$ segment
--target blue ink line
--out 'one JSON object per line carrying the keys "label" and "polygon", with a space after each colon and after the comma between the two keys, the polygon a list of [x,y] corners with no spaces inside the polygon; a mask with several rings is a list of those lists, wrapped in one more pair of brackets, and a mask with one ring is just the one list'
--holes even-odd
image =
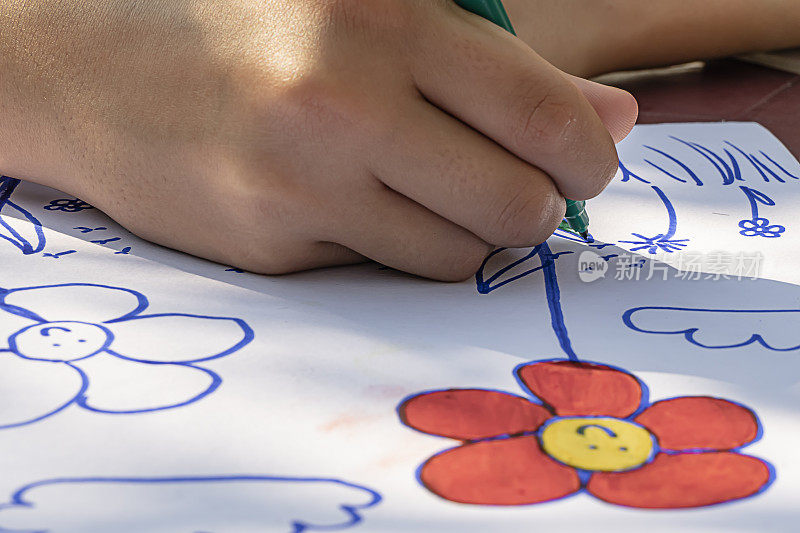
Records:
{"label": "blue ink line", "polygon": [[679,182],[685,183],[687,181],[673,174],[664,168],[649,160],[645,159],[644,161],[653,167]]}
{"label": "blue ink line", "polygon": [[[560,297],[560,292],[555,265],[557,258],[574,252],[563,252],[553,253],[548,244],[545,242],[533,248],[531,252],[521,259],[505,267],[489,278],[484,281],[484,271],[490,259],[505,250],[504,248],[496,250],[487,257],[476,274],[477,289],[480,294],[487,294],[507,284],[538,271],[542,271],[545,284],[547,302],[551,317],[551,325],[562,349],[570,360],[579,361],[577,354],[573,350],[565,322]],[[511,269],[538,254],[541,265],[537,267],[503,281],[493,286],[492,283]]]}
{"label": "blue ink line", "polygon": [[729,309],[689,308],[663,306],[645,306],[629,309],[623,315],[623,322],[631,330],[642,333],[664,335],[682,335],[690,344],[707,349],[727,349],[743,347],[755,343],[771,351],[780,352],[786,352],[800,350],[800,345],[781,348],[772,346],[759,334],[753,334],[745,341],[733,344],[719,345],[706,345],[695,339],[695,334],[702,328],[696,327],[661,331],[644,329],[634,324],[634,314],[643,311],[669,311],[715,313],[735,313],[772,314],[795,313],[800,314],[800,310],[763,310]]}
{"label": "blue ink line", "polygon": [[90,241],[91,243],[100,245],[104,245],[122,240],[120,237],[113,237],[115,238],[104,239],[94,240]]}
{"label": "blue ink line", "polygon": [[[26,243],[25,239],[11,226],[7,224],[4,220],[0,220],[2,224],[16,240],[16,242],[10,241],[18,246],[17,247],[24,251],[24,243]],[[6,205],[13,207],[16,205],[11,202],[7,200]]]}
{"label": "blue ink line", "polygon": [[733,148],[737,151],[748,160],[755,169],[762,177],[765,182],[770,182],[768,177],[757,163],[754,157],[750,155],[745,152],[740,148],[734,144],[729,141],[725,141],[725,143]]}
{"label": "blue ink line", "polygon": [[[571,241],[576,242],[589,247],[601,250],[607,247],[616,246],[612,243],[586,242],[583,238],[578,237],[574,234],[565,231],[557,228],[553,235],[560,238]],[[590,233],[590,238],[594,239],[593,238]]]}
{"label": "blue ink line", "polygon": [[[77,405],[89,411],[97,413],[118,415],[121,414],[135,414],[148,413],[168,410],[186,406],[201,400],[216,391],[222,383],[222,378],[216,373],[210,370],[190,364],[176,363],[160,363],[141,361],[140,362],[153,365],[194,368],[208,375],[211,379],[211,383],[204,391],[189,399],[173,404],[140,409],[120,410],[113,410],[98,408],[89,404],[90,400],[88,391],[75,399]],[[122,359],[133,360],[133,359],[122,357],[110,350],[105,350],[109,353]],[[69,366],[76,367],[68,362],[65,362]]]}
{"label": "blue ink line", "polygon": [[[529,260],[538,254],[542,245],[538,245],[531,250],[526,256],[502,268],[488,279],[484,281],[484,274],[485,268],[490,260],[496,255],[508,249],[500,248],[491,253],[485,260],[476,274],[476,279],[477,289],[480,294],[488,294],[504,286],[543,269],[543,265],[530,269],[494,285],[491,284],[512,269]],[[564,255],[572,254],[574,252],[568,251],[555,253],[550,256],[552,260]]]}
{"label": "blue ink line", "polygon": [[[71,398],[61,405],[46,413],[24,421],[12,423],[10,424],[0,425],[0,430],[10,429],[34,424],[49,417],[57,414],[64,410],[77,401],[87,390],[90,384],[88,376],[78,367],[68,364],[71,368],[77,372],[81,380],[81,387],[74,397]],[[10,352],[15,353],[8,350],[2,350]]]}
{"label": "blue ink line", "polygon": [[753,156],[753,159],[760,167],[771,175],[778,181],[781,183],[785,183],[785,180],[783,179],[771,169],[761,162],[757,157]]}
{"label": "blue ink line", "polygon": [[[106,321],[105,324],[113,324],[123,322],[132,322],[138,320],[167,317],[177,317],[196,318],[217,321],[233,322],[241,328],[242,332],[242,339],[230,348],[220,353],[205,357],[189,360],[181,361],[181,363],[199,363],[221,358],[236,352],[253,341],[255,337],[253,329],[243,320],[238,318],[224,317],[218,317],[181,313],[160,313],[162,314],[140,315],[127,315],[121,318]],[[155,362],[144,359],[139,359],[123,355],[109,349],[107,352],[121,359],[137,362],[152,364],[174,364],[169,362]]]}
{"label": "blue ink line", "polygon": [[15,179],[3,176],[0,176],[0,212],[7,207],[16,211],[33,226],[37,242],[33,244],[29,242],[17,231],[0,217],[0,226],[9,232],[10,237],[0,232],[0,238],[10,243],[17,248],[25,255],[30,255],[38,253],[44,249],[46,242],[41,222],[28,211],[10,200],[11,196],[20,183],[20,180]]}
{"label": "blue ink line", "polygon": [[21,239],[23,254],[30,255],[38,253],[42,251],[47,243],[42,228],[42,224],[34,215],[17,204],[9,200],[6,204],[8,206],[20,213],[33,227],[36,235],[37,243],[35,246],[29,243],[25,239]]}
{"label": "blue ink line", "polygon": [[651,182],[644,179],[640,177],[631,171],[620,161],[619,167],[623,175],[621,181],[621,182],[625,182],[629,181],[631,177],[635,178],[637,180],[646,184],[650,184]]}
{"label": "blue ink line", "polygon": [[759,213],[758,204],[760,203],[766,206],[776,206],[775,201],[763,193],[754,189],[744,186],[740,186],[740,188],[747,198],[750,204],[753,219],[759,218]]}
{"label": "blue ink line", "polygon": [[20,180],[4,176],[0,176],[0,210],[4,206],[20,183]]}
{"label": "blue ink line", "polygon": [[[487,284],[491,284],[494,280],[495,281],[501,276],[510,270],[521,264],[527,260],[538,254],[540,249],[541,245],[536,245],[527,255],[516,261],[508,265],[501,269],[492,276],[487,280]],[[502,248],[493,252],[489,257],[491,257],[507,249],[506,248]]]}
{"label": "blue ink line", "polygon": [[[694,171],[689,167],[681,161],[673,156],[663,151],[653,147],[649,146],[644,146],[647,148],[663,156],[672,161],[678,165],[694,180],[695,184],[699,186],[703,186],[703,183]],[[660,169],[669,175],[681,181],[686,182],[674,176],[673,176],[662,169]]]}
{"label": "blue ink line", "polygon": [[637,241],[627,240],[618,241],[621,243],[636,245],[631,251],[636,251],[645,250],[650,254],[655,254],[660,250],[669,253],[673,253],[685,247],[689,239],[672,239],[677,231],[677,217],[676,212],[671,202],[661,189],[653,185],[652,188],[664,205],[668,215],[669,223],[667,232],[663,234],[659,234],[652,237],[647,237],[638,233],[632,233],[633,236],[641,239]]}
{"label": "blue ink line", "polygon": [[119,318],[109,323],[122,321],[129,318],[137,316],[149,306],[149,301],[145,296],[137,291],[124,288],[105,285],[86,283],[67,283],[63,284],[56,284],[41,286],[26,287],[11,289],[0,289],[0,310],[41,323],[49,322],[30,310],[8,304],[5,300],[11,294],[27,290],[72,287],[102,288],[114,291],[119,291],[127,293],[133,296],[137,301],[137,306],[134,310]]}
{"label": "blue ink line", "polygon": [[115,252],[114,255],[129,255],[132,249],[132,247],[126,247],[119,251]]}
{"label": "blue ink line", "polygon": [[54,253],[47,253],[43,254],[43,257],[53,258],[55,259],[59,259],[63,256],[73,254],[78,252],[75,250],[67,250],[69,251],[65,251],[53,254]]}
{"label": "blue ink line", "polygon": [[800,179],[800,177],[797,176],[791,173],[785,168],[769,156],[769,155],[762,151],[760,151],[761,154],[784,173],[788,176],[794,179]]}
{"label": "blue ink line", "polygon": [[0,232],[0,237],[10,243],[21,251],[25,254],[25,247],[27,243],[19,234],[16,230],[7,223],[5,221],[1,216],[0,219],[0,225],[8,231],[11,235],[11,237],[7,236]]}
{"label": "blue ink line", "polygon": [[84,234],[96,231],[104,231],[108,229],[109,228],[103,227],[92,228],[86,227],[74,227],[73,229],[77,230],[81,230],[79,231]]}
{"label": "blue ink line", "polygon": [[540,245],[538,254],[541,260],[546,292],[546,296],[551,316],[551,321],[552,327],[562,349],[571,361],[580,361],[577,355],[573,350],[566,326],[561,303],[560,291],[557,276],[554,257],[546,241]]}
{"label": "blue ink line", "polygon": [[714,158],[721,166],[717,168],[725,169],[722,175],[723,179],[723,185],[729,185],[733,183],[735,179],[735,175],[733,171],[724,159],[717,154],[717,153],[698,143],[690,143],[695,147]]}
{"label": "blue ink line", "polygon": [[662,201],[667,211],[669,219],[669,228],[667,232],[664,236],[665,241],[671,239],[675,234],[677,230],[677,217],[675,209],[671,202],[665,194],[660,188],[653,186],[652,188]]}
{"label": "blue ink line", "polygon": [[760,217],[758,205],[775,206],[775,201],[762,192],[743,186],[739,186],[746,196],[750,204],[752,219],[747,219],[739,221],[740,234],[747,237],[779,238],[786,230],[785,226],[777,224],[771,225],[769,219]]}
{"label": "blue ink line", "polygon": [[745,181],[742,175],[740,166],[734,155],[728,150],[724,148],[724,150],[731,162],[732,170],[733,168],[734,176],[735,180],[741,181]]}
{"label": "blue ink line", "polygon": [[335,530],[349,528],[360,524],[364,519],[360,512],[382,503],[383,498],[381,494],[373,489],[337,478],[315,477],[294,477],[251,475],[232,475],[228,476],[166,477],[68,477],[43,480],[27,484],[14,492],[9,503],[0,504],[0,511],[17,507],[35,508],[35,504],[27,500],[27,494],[37,488],[62,485],[103,484],[109,485],[120,484],[153,485],[246,482],[268,482],[318,484],[332,484],[366,493],[372,497],[368,502],[356,505],[341,504],[337,506],[348,518],[347,522],[334,525],[315,525],[307,522],[296,520],[292,523],[293,533],[302,533],[313,530]]}
{"label": "blue ink line", "polygon": [[723,180],[723,184],[727,185],[733,182],[733,172],[724,160],[715,153],[707,148],[697,143],[689,142],[674,136],[669,137],[687,146],[699,154],[711,163],[719,173]]}

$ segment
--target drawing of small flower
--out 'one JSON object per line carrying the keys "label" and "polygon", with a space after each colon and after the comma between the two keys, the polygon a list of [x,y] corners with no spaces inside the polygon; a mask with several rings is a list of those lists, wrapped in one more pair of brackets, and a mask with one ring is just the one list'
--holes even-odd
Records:
{"label": "drawing of small flower", "polygon": [[765,218],[755,218],[751,220],[743,220],[739,222],[739,227],[742,228],[739,234],[750,237],[758,236],[768,238],[778,238],[786,231],[786,227],[776,224],[771,226],[769,220]]}
{"label": "drawing of small flower", "polygon": [[460,440],[461,444],[431,457],[419,469],[418,478],[431,492],[453,502],[482,505],[520,505],[537,504],[585,492],[605,502],[641,509],[671,509],[701,507],[752,496],[766,489],[773,479],[773,468],[761,459],[739,453],[740,449],[758,440],[762,431],[757,417],[750,409],[730,401],[711,397],[679,397],[648,403],[646,387],[634,376],[622,370],[594,363],[553,360],[523,364],[516,371],[517,380],[533,397],[480,389],[441,390],[422,393],[406,399],[397,410],[404,424],[423,433]]}
{"label": "drawing of small flower", "polygon": [[52,201],[44,207],[45,210],[54,211],[59,211],[72,213],[90,209],[93,209],[93,206],[79,199],[58,199]]}
{"label": "drawing of small flower", "polygon": [[221,384],[221,377],[197,364],[229,355],[250,343],[253,337],[252,329],[241,319],[177,313],[144,314],[150,304],[144,294],[124,288],[77,283],[58,285],[0,290],[0,310],[13,315],[6,321],[18,329],[8,337],[8,349],[0,349],[0,368],[8,381],[20,376],[34,384],[54,367],[68,376],[59,378],[62,383],[69,379],[72,384],[69,396],[61,389],[42,384],[33,396],[41,403],[36,406],[20,399],[18,407],[0,409],[0,428],[32,422],[54,414],[74,402],[85,409],[107,413],[135,413],[175,408],[192,403],[212,393]]}
{"label": "drawing of small flower", "polygon": [[619,242],[636,245],[630,249],[634,252],[641,251],[646,251],[648,254],[655,255],[661,252],[670,253],[676,252],[687,246],[688,239],[672,239],[665,235],[661,234],[652,237],[648,237],[634,232],[633,236],[638,238],[638,240],[623,240]]}

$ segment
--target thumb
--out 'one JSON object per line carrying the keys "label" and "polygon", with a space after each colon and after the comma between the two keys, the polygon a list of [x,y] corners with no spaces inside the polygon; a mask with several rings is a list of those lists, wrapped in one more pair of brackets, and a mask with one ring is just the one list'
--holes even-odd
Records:
{"label": "thumb", "polygon": [[567,74],[569,80],[578,87],[591,104],[611,135],[615,143],[622,141],[630,132],[635,124],[638,117],[638,103],[632,95],[624,90],[604,85]]}

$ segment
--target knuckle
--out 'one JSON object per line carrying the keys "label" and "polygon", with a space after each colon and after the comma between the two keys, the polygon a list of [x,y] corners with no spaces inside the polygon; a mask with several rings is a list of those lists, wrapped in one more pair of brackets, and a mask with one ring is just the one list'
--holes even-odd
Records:
{"label": "knuckle", "polygon": [[384,38],[389,35],[403,35],[405,31],[415,27],[414,21],[418,11],[416,3],[405,0],[372,0],[368,1],[358,0],[329,0],[329,16],[332,26],[342,31],[347,32],[350,36],[362,34]]}
{"label": "knuckle", "polygon": [[542,212],[538,226],[538,234],[535,235],[532,244],[538,244],[547,240],[556,230],[565,217],[566,211],[566,203],[564,197],[554,189],[551,195],[548,196],[548,201],[546,207]]}
{"label": "knuckle", "polygon": [[514,118],[508,123],[516,125],[513,133],[515,142],[520,146],[535,146],[540,152],[553,153],[563,148],[567,137],[570,130],[577,121],[577,111],[574,106],[566,96],[552,89],[543,92],[539,90],[530,89],[518,99],[518,103],[513,107]]}
{"label": "knuckle", "polygon": [[564,216],[565,206],[563,199],[553,186],[545,187],[526,187],[515,192],[507,198],[506,202],[501,209],[497,210],[496,221],[494,225],[490,227],[489,234],[492,243],[500,246],[517,247],[523,247],[537,244],[547,239],[554,231]]}

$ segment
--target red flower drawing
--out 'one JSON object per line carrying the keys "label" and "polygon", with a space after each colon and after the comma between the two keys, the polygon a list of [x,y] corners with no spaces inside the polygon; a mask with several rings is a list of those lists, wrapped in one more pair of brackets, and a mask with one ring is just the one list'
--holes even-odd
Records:
{"label": "red flower drawing", "polygon": [[585,491],[608,503],[637,508],[667,509],[701,507],[752,496],[764,490],[774,478],[772,467],[764,461],[738,452],[741,448],[757,440],[761,434],[758,418],[750,409],[731,401],[709,397],[677,397],[648,404],[646,388],[636,377],[624,371],[600,364],[559,360],[528,363],[515,369],[520,384],[541,401],[500,391],[467,389],[425,392],[407,399],[398,407],[401,420],[410,427],[427,434],[460,440],[462,444],[431,457],[419,468],[419,479],[430,491],[450,501],[482,505],[526,505],[554,500]]}

